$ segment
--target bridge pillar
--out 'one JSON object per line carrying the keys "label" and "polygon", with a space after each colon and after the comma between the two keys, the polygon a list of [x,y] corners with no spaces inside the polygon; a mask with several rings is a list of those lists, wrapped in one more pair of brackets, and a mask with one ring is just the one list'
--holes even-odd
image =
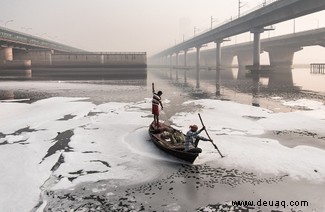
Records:
{"label": "bridge pillar", "polygon": [[164,65],[165,65],[166,61],[166,57],[164,56],[162,56],[161,59],[161,63],[159,64]]}
{"label": "bridge pillar", "polygon": [[254,45],[253,54],[253,69],[258,70],[260,69],[260,54],[261,48],[260,39],[260,35],[263,31],[264,33],[264,28],[255,28],[251,30],[251,34],[252,32],[254,35],[254,40],[253,47]]}
{"label": "bridge pillar", "polygon": [[178,66],[179,52],[176,52],[176,57],[175,55],[176,58],[175,59],[176,73],[176,81],[178,81]]}
{"label": "bridge pillar", "polygon": [[270,64],[271,66],[286,67],[291,67],[293,62],[293,57],[295,52],[302,50],[302,48],[300,47],[290,47],[282,46],[278,46],[276,47],[270,47],[264,50],[268,52],[269,52],[269,56]]}
{"label": "bridge pillar", "polygon": [[217,40],[216,42],[215,40],[216,46],[216,95],[220,95],[221,94],[220,89],[220,83],[221,85],[220,79],[221,63],[221,46],[222,40]]}
{"label": "bridge pillar", "polygon": [[169,63],[170,75],[170,79],[172,79],[172,54],[169,55],[169,61],[170,59]]}
{"label": "bridge pillar", "polygon": [[29,60],[22,60],[18,58],[17,57],[16,53],[12,47],[7,47],[0,49],[0,69],[6,69],[10,69],[10,71],[4,71],[2,70],[2,74],[14,75],[18,75],[26,77],[30,77],[31,75],[31,69],[30,71],[31,65],[31,61]]}
{"label": "bridge pillar", "polygon": [[188,49],[185,49],[184,52],[184,68],[185,66],[184,71],[184,83],[187,83],[187,57]]}
{"label": "bridge pillar", "polygon": [[253,60],[253,56],[252,54],[248,54],[246,51],[242,51],[237,53],[238,66],[244,67],[250,64],[252,64]]}
{"label": "bridge pillar", "polygon": [[196,48],[196,89],[199,89],[200,87],[200,51],[201,45],[199,46],[194,47]]}
{"label": "bridge pillar", "polygon": [[52,54],[55,52],[52,50],[29,50],[26,52],[15,52],[15,58],[19,58],[21,60],[31,60],[34,67],[35,66],[41,66],[52,65]]}
{"label": "bridge pillar", "polygon": [[241,51],[237,53],[238,67],[238,72],[237,79],[241,79],[245,78],[246,70],[246,66],[252,64],[253,60],[253,55],[248,53],[245,51]]}
{"label": "bridge pillar", "polygon": [[233,59],[235,55],[233,52],[223,52],[222,50],[221,57],[221,62],[222,60],[221,68],[231,67],[232,65]]}
{"label": "bridge pillar", "polygon": [[279,67],[270,73],[269,77],[268,86],[269,89],[280,91],[286,91],[291,90],[294,88],[294,84],[293,79],[291,65],[287,65],[289,66],[283,66]]}
{"label": "bridge pillar", "polygon": [[4,63],[4,61],[12,61],[13,59],[13,48],[11,47],[3,47],[5,48],[1,48],[0,51],[0,59],[1,63]]}

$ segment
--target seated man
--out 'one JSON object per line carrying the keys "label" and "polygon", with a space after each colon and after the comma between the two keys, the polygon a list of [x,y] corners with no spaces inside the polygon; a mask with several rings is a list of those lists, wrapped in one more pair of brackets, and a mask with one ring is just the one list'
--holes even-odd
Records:
{"label": "seated man", "polygon": [[[185,151],[191,151],[191,149],[193,149],[197,148],[198,144],[200,140],[207,141],[211,141],[211,140],[198,135],[205,129],[204,127],[198,131],[198,126],[196,125],[192,125],[191,124],[190,129],[187,133],[185,138],[184,147]],[[195,138],[195,142],[194,140]]]}

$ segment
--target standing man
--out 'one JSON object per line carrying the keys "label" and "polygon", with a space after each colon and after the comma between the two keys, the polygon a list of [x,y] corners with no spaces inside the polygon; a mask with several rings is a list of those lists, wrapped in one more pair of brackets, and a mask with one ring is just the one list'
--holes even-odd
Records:
{"label": "standing man", "polygon": [[163,94],[162,91],[158,91],[156,94],[154,91],[154,84],[152,84],[153,86],[153,91],[152,108],[152,113],[154,116],[154,123],[156,127],[160,127],[159,122],[159,105],[160,105],[162,110],[163,110],[163,106],[161,100],[161,95]]}

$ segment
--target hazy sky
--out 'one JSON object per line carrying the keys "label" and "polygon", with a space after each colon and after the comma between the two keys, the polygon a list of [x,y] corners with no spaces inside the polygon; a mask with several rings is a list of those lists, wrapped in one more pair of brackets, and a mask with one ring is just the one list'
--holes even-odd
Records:
{"label": "hazy sky", "polygon": [[[210,27],[212,15],[213,19],[213,26],[238,15],[238,0],[0,0],[0,25],[9,28],[63,43],[74,47],[90,51],[107,52],[144,51],[151,55],[194,35],[194,26],[197,34]],[[298,31],[325,26],[325,11],[295,20],[295,30]],[[293,33],[293,20],[275,26],[276,30],[269,33],[264,33],[262,37]],[[263,3],[265,0],[242,0],[242,6],[241,10],[243,13]],[[230,43],[242,41],[248,41],[251,37],[248,32],[229,42]]]}

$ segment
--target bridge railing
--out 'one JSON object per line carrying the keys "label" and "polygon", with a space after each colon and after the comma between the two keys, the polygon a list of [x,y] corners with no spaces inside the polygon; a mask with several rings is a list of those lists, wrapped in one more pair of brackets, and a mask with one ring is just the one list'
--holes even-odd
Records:
{"label": "bridge railing", "polygon": [[275,2],[280,0],[269,0],[267,1],[266,1],[261,4],[257,5],[257,6],[245,11],[245,12],[240,14],[240,16],[236,16],[235,19],[239,18],[240,17],[248,14],[261,8],[265,6]]}
{"label": "bridge railing", "polygon": [[[146,52],[73,52],[74,55],[85,55],[89,54],[94,55],[146,55]],[[71,54],[69,53],[60,53],[63,54]]]}

